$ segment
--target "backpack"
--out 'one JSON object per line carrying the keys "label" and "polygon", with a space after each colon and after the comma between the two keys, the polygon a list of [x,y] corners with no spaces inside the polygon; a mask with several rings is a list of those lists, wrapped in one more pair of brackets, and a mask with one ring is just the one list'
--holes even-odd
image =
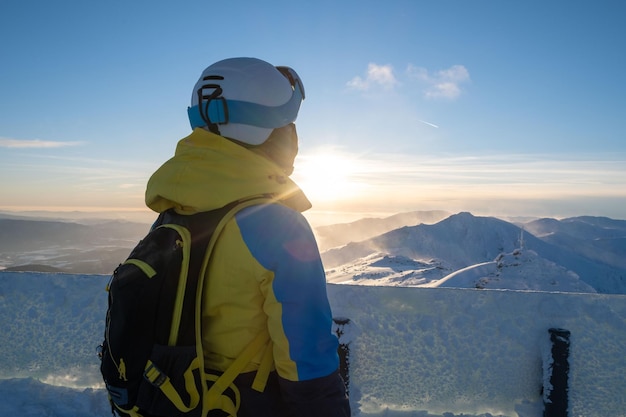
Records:
{"label": "backpack", "polygon": [[[116,268],[107,287],[108,299],[104,340],[100,348],[101,370],[113,412],[125,417],[173,416],[203,417],[212,409],[220,409],[235,417],[238,407],[238,392],[231,382],[260,350],[266,348],[253,388],[262,392],[273,361],[268,333],[259,335],[220,377],[205,373],[201,333],[201,305],[205,273],[215,243],[225,224],[241,209],[255,204],[268,203],[270,199],[258,197],[232,203],[216,210],[189,215],[178,214],[172,209],[160,214],[152,229],[134,248],[126,261]],[[235,394],[228,396],[223,393],[229,388],[235,390]]]}

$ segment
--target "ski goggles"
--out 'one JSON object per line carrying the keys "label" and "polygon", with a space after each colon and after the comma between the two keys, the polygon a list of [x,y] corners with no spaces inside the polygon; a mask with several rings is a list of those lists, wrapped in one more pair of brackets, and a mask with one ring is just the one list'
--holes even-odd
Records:
{"label": "ski goggles", "polygon": [[[289,81],[293,91],[291,98],[281,106],[269,106],[238,100],[229,100],[221,97],[222,89],[218,84],[205,84],[198,90],[199,104],[188,108],[188,114],[190,122],[192,128],[201,127],[211,124],[224,124],[233,123],[273,129],[292,123],[296,120],[300,105],[305,96],[303,84],[297,73],[290,67],[280,66],[276,69]],[[206,98],[202,92],[207,89],[213,89],[213,93]]]}
{"label": "ski goggles", "polygon": [[303,84],[301,80],[296,71],[289,67],[283,66],[278,66],[275,68],[288,79],[294,91],[299,88],[302,99],[303,101],[305,98],[305,92]]}

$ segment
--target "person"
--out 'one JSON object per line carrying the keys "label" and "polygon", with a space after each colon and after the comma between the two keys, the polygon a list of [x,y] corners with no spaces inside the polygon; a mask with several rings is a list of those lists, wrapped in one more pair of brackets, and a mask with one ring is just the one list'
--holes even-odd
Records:
{"label": "person", "polygon": [[244,348],[261,332],[269,332],[273,361],[263,392],[250,388],[264,355],[260,351],[233,383],[241,393],[238,417],[287,416],[346,417],[351,414],[344,384],[338,371],[338,340],[332,332],[332,317],[326,290],[326,280],[317,244],[311,229],[301,212],[310,208],[311,204],[302,191],[290,178],[298,148],[298,138],[294,122],[306,93],[298,74],[290,67],[275,66],[257,58],[231,58],[214,63],[205,69],[193,89],[188,115],[193,132],[178,142],[174,156],[160,167],[149,179],[145,196],[147,206],[159,213],[172,208],[181,213],[190,214],[220,208],[231,202],[259,195],[271,196],[271,202],[245,208],[226,224],[216,243],[207,271],[202,311],[202,336],[205,366],[212,373],[224,372]]}

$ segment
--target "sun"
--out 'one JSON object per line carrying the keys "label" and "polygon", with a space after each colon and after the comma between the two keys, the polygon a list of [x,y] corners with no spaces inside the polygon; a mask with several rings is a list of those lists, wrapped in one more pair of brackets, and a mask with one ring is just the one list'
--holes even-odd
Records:
{"label": "sun", "polygon": [[295,164],[295,168],[292,178],[312,201],[321,203],[326,202],[338,202],[348,200],[356,196],[366,185],[359,179],[364,172],[364,167],[360,166],[357,158],[331,150],[325,150],[299,155]]}

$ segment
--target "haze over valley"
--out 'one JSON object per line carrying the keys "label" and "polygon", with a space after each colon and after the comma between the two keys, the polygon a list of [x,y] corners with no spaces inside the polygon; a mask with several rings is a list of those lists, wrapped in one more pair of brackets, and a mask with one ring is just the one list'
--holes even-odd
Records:
{"label": "haze over valley", "polygon": [[[445,211],[413,211],[383,218],[366,218],[353,222],[316,227],[315,231],[329,282],[346,284],[432,287],[436,286],[611,293],[626,293],[626,221],[602,217],[582,216],[558,220],[549,218],[518,221],[476,216],[466,212],[452,214]],[[0,214],[0,268],[11,271],[59,272],[108,275],[127,257],[131,249],[149,231],[150,223],[98,219],[59,220],[10,216]]]}

